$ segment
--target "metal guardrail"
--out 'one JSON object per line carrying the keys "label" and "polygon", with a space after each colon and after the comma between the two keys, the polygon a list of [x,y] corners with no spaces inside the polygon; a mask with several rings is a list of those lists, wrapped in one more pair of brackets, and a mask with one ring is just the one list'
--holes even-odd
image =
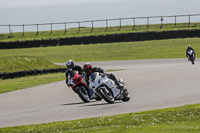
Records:
{"label": "metal guardrail", "polygon": [[188,15],[183,15],[165,16],[156,16],[144,17],[140,17],[122,18],[109,19],[95,20],[85,21],[69,22],[51,23],[32,24],[12,25],[0,25],[0,27],[6,27],[8,28],[8,32],[11,36],[13,33],[12,27],[21,27],[22,29],[22,33],[24,36],[25,32],[25,27],[32,26],[32,27],[36,27],[36,34],[39,34],[40,30],[38,29],[43,26],[49,26],[49,29],[45,31],[50,31],[50,33],[53,33],[53,26],[56,25],[63,25],[64,33],[68,32],[67,31],[67,25],[74,24],[78,25],[74,28],[78,28],[77,34],[78,33],[79,33],[81,29],[81,25],[85,23],[90,23],[89,26],[91,28],[91,32],[93,31],[94,27],[94,23],[101,22],[105,22],[105,25],[102,26],[105,27],[105,32],[108,30],[109,26],[109,22],[114,21],[119,21],[117,26],[119,26],[119,30],[121,29],[122,25],[122,21],[127,20],[132,20],[132,24],[128,24],[126,25],[131,25],[133,26],[132,30],[134,30],[136,25],[139,25],[141,24],[139,23],[136,24],[136,20],[146,20],[147,30],[149,27],[150,23],[150,19],[155,19],[155,18],[159,19],[160,22],[156,22],[155,24],[160,24],[160,27],[161,29],[164,23],[166,18],[172,18],[174,22],[169,21],[171,22],[168,23],[172,23],[174,24],[174,28],[177,24],[177,19],[181,17],[187,18],[188,19],[184,22],[187,23],[188,23],[188,27],[190,27],[191,20],[192,17],[199,16],[199,18],[198,20],[200,20],[200,14],[192,14]]}

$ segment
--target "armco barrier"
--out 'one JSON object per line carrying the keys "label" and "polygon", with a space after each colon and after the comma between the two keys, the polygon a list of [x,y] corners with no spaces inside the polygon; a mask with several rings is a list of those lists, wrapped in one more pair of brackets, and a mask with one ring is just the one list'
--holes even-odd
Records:
{"label": "armco barrier", "polygon": [[89,44],[104,43],[121,42],[140,41],[151,40],[170,39],[177,38],[196,37],[200,37],[200,30],[179,30],[177,31],[170,31],[154,32],[156,31],[146,32],[129,33],[119,34],[113,34],[94,36],[72,37],[54,39],[40,40],[25,41],[7,42],[0,42],[0,49],[5,49],[24,48],[39,47],[54,46],[61,45],[59,46],[66,45],[72,45]]}
{"label": "armco barrier", "polygon": [[60,68],[56,69],[48,69],[36,70],[38,69],[27,71],[19,71],[11,73],[0,73],[0,78],[3,79],[11,79],[19,77],[29,76],[41,74],[53,73],[57,73],[59,72],[64,73],[66,70],[66,68]]}

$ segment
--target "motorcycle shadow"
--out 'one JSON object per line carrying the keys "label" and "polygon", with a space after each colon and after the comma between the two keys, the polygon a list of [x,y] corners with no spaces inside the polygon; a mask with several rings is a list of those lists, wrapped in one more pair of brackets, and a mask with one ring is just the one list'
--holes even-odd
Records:
{"label": "motorcycle shadow", "polygon": [[[106,102],[102,103],[95,103],[99,101],[91,101],[88,103],[81,102],[73,103],[61,104],[61,106],[65,106],[76,105],[82,105],[82,107],[89,106],[93,107],[91,106],[96,106],[107,105],[105,106],[109,105],[107,106],[121,103],[124,103],[122,101],[118,101],[114,102],[116,103],[110,104]],[[93,105],[93,103],[94,103],[94,104]]]}
{"label": "motorcycle shadow", "polygon": [[[95,106],[100,106],[104,105],[109,106],[111,105],[123,103],[122,101],[115,101],[115,103],[111,104],[106,102],[102,103],[99,103],[95,104],[97,103],[92,104],[82,105],[83,106],[92,106],[90,107]],[[97,100],[96,102],[98,102]],[[95,101],[94,100],[94,102],[95,102]],[[91,103],[91,102],[90,101],[90,103]]]}
{"label": "motorcycle shadow", "polygon": [[[76,102],[78,103],[73,103],[61,104],[61,106],[74,105],[85,104],[89,104],[87,103],[81,102]],[[91,101],[88,103],[94,102],[97,102],[95,101]]]}

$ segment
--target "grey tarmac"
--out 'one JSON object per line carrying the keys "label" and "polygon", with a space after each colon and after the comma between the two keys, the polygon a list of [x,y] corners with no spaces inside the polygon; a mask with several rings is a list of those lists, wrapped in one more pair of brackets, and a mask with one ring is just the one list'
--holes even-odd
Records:
{"label": "grey tarmac", "polygon": [[[83,103],[79,97],[71,89],[66,86],[65,81],[61,81],[31,88],[0,94],[0,128],[5,127],[36,124],[59,121],[63,121],[97,117],[105,116],[150,110],[181,106],[183,105],[200,103],[200,63],[200,59],[197,58],[194,66],[186,59],[163,59],[141,60],[115,61],[109,61],[89,62],[94,66],[101,67],[107,70],[110,69],[122,69],[124,70],[112,72],[119,78],[122,77],[125,82],[125,86],[128,90],[130,92],[131,98],[129,102],[116,101],[114,104],[107,104],[104,100],[98,101],[93,100],[88,103]],[[86,62],[76,62],[76,64],[82,65]],[[56,63],[60,65],[65,65],[65,63]]]}

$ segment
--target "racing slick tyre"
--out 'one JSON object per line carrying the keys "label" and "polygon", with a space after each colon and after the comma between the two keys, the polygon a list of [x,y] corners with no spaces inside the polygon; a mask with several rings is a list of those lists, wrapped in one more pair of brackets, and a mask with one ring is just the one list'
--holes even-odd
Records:
{"label": "racing slick tyre", "polygon": [[81,86],[77,88],[77,92],[79,96],[82,100],[82,101],[86,103],[90,102],[90,101],[87,90],[86,89],[84,86]]}
{"label": "racing slick tyre", "polygon": [[99,93],[106,102],[110,103],[114,103],[114,101],[115,103],[114,98],[111,91],[109,90],[111,89],[107,89],[105,86],[104,88],[100,88],[99,91]]}

